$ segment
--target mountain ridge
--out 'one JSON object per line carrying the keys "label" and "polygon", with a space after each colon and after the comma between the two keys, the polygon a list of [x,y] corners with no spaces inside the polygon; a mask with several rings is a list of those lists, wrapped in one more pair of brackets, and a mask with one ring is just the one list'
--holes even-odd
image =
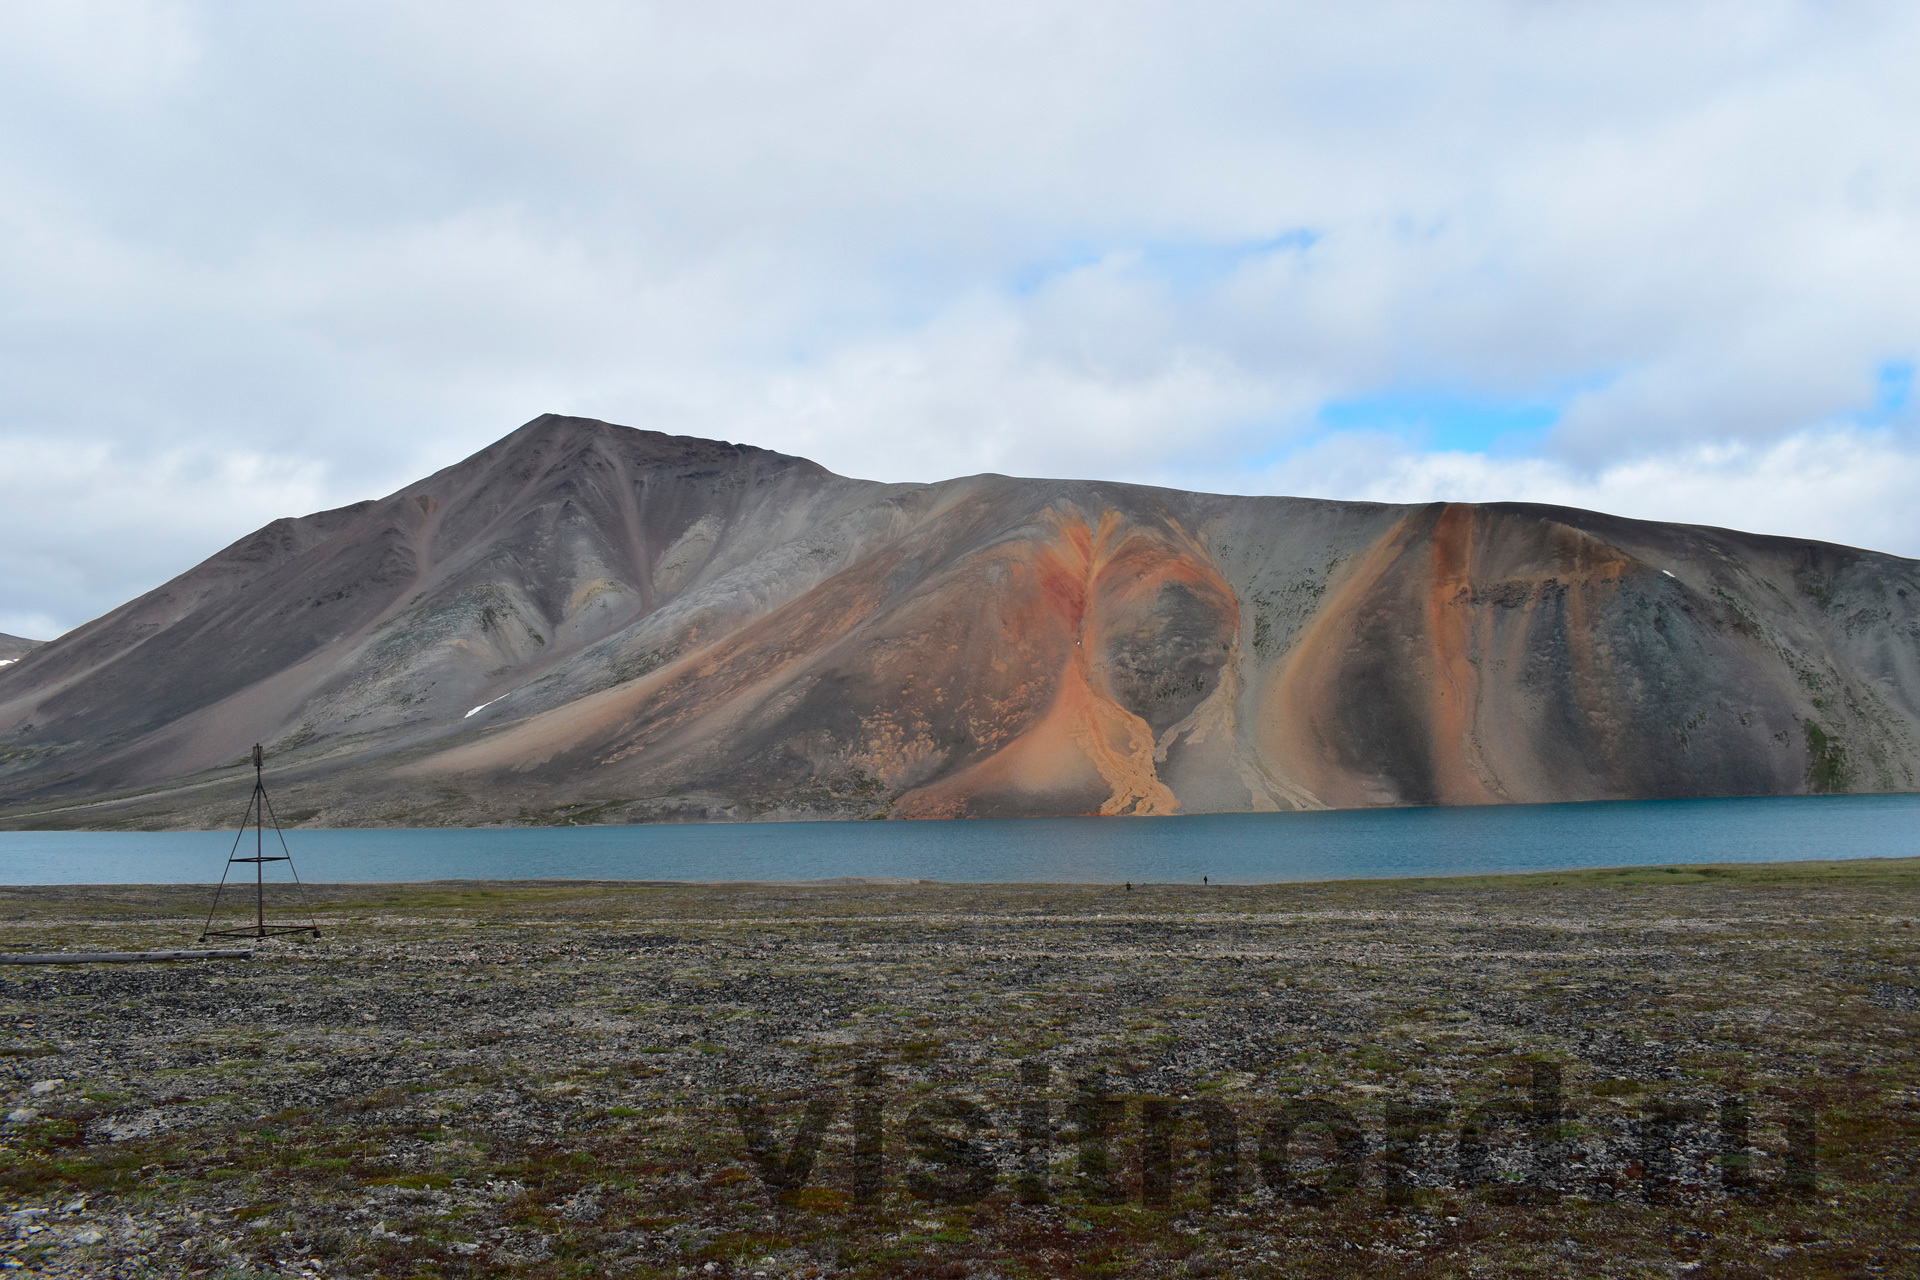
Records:
{"label": "mountain ridge", "polygon": [[923,485],[856,480],[766,449],[543,414],[479,452],[382,498],[267,524],[182,575],[0,670],[0,825],[219,825],[215,791],[259,738],[303,820],[332,825],[1175,812],[1910,789],[1920,774],[1920,563],[1855,548],[1529,504],[1388,504],[1202,494],[1106,482],[1035,480],[988,473]]}
{"label": "mountain ridge", "polygon": [[24,657],[34,649],[40,647],[44,642],[29,639],[0,632],[0,662],[12,662]]}

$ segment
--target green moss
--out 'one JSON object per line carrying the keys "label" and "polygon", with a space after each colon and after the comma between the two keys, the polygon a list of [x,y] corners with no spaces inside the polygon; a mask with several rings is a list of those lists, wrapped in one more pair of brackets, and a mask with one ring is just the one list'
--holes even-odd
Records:
{"label": "green moss", "polygon": [[1763,633],[1761,625],[1749,607],[1743,602],[1717,585],[1710,590],[1725,605],[1730,615],[1728,622],[1736,631],[1758,639]]}
{"label": "green moss", "polygon": [[615,680],[624,681],[637,679],[654,671],[676,659],[681,654],[678,647],[649,650],[639,655],[619,659],[614,665]]}
{"label": "green moss", "polygon": [[1847,790],[1849,785],[1847,753],[1840,741],[1809,719],[1804,725],[1809,760],[1808,777],[1810,788],[1817,793],[1829,793]]}
{"label": "green moss", "polygon": [[1833,588],[1833,580],[1828,576],[1810,567],[1797,571],[1794,576],[1796,585],[1819,605],[1823,611],[1830,611],[1834,605]]}

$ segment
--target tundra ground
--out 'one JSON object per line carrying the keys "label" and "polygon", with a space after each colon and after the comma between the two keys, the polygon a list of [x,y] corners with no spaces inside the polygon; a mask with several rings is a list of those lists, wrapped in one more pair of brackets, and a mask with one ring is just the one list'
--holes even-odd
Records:
{"label": "tundra ground", "polygon": [[[0,969],[5,1266],[47,1275],[601,1276],[1850,1276],[1920,1271],[1918,862],[1860,862],[1269,887],[507,884],[318,887],[320,939],[270,939],[249,962]],[[204,890],[124,887],[0,889],[0,951],[123,950],[192,944]]]}

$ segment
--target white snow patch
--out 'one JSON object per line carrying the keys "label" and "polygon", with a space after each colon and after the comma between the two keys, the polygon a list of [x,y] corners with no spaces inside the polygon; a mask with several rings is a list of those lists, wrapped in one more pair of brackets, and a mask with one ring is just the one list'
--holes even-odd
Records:
{"label": "white snow patch", "polygon": [[1661,572],[1670,578],[1675,578],[1676,576],[1671,571],[1662,569]]}
{"label": "white snow patch", "polygon": [[501,695],[501,697],[491,700],[476,707],[466,712],[463,718],[469,718],[488,707],[501,700],[507,695]]}

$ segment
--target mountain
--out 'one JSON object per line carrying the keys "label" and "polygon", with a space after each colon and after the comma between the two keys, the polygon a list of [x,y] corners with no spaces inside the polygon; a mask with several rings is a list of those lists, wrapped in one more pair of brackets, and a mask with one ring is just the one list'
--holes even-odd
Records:
{"label": "mountain", "polygon": [[24,657],[29,652],[43,643],[6,634],[0,632],[0,663],[10,663]]}
{"label": "mountain", "polygon": [[1110,483],[975,476],[933,484],[872,484],[770,451],[549,415],[388,498],[270,524],[172,581],[0,669],[0,826],[221,826],[245,798],[245,752],[264,741],[285,820],[342,826],[733,818],[1129,814],[1914,789],[1920,773],[1920,562],[1843,547],[1525,504],[1381,504],[1209,495]]}

